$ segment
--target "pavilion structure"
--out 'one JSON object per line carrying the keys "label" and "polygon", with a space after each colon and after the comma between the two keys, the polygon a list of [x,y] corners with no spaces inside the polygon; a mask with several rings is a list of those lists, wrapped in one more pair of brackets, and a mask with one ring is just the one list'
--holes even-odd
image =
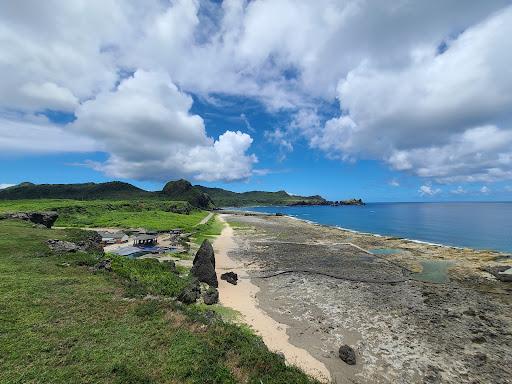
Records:
{"label": "pavilion structure", "polygon": [[136,246],[152,246],[156,244],[157,244],[157,234],[142,234],[135,237],[134,237],[133,241],[133,245]]}

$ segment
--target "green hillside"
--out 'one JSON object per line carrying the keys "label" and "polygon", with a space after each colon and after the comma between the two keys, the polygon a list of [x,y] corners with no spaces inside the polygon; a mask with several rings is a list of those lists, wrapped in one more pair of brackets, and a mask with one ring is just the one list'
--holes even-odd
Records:
{"label": "green hillside", "polygon": [[192,205],[203,209],[207,209],[215,207],[215,204],[212,200],[210,196],[199,189],[199,188],[192,186],[192,184],[186,180],[180,178],[180,180],[168,182],[160,193],[161,196],[174,200],[180,200],[189,202]]}
{"label": "green hillside", "polygon": [[130,184],[118,181],[113,182],[98,183],[64,184],[33,184],[27,182],[0,190],[0,199],[5,200],[32,199],[63,199],[84,200],[107,199],[111,200],[141,198],[149,197],[153,194]]}
{"label": "green hillside", "polygon": [[263,205],[269,205],[330,204],[320,196],[297,196],[291,195],[284,191],[271,192],[259,191],[253,191],[238,193],[219,188],[211,188],[192,184],[186,180],[181,179],[168,182],[161,191],[152,192],[143,190],[128,183],[117,181],[102,183],[65,184],[40,184],[24,183],[0,190],[0,200],[55,199],[86,200],[143,200],[151,199],[169,201],[184,201],[195,207],[203,209],[211,209],[217,207]]}
{"label": "green hillside", "polygon": [[325,204],[326,200],[320,196],[297,196],[291,195],[284,191],[271,192],[259,191],[253,191],[238,193],[218,188],[210,188],[198,185],[196,188],[201,191],[209,195],[217,206],[222,207],[234,206],[235,207],[255,205],[291,205],[304,203],[305,204]]}

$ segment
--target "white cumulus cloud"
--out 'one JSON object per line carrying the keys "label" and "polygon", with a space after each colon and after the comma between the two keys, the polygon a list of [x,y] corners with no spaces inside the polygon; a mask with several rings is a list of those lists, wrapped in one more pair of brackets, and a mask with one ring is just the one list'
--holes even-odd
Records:
{"label": "white cumulus cloud", "polygon": [[[0,140],[0,149],[10,151],[104,151],[110,156],[106,163],[94,165],[112,175],[159,178],[174,177],[181,173],[206,180],[237,180],[251,174],[256,158],[249,153],[253,138],[238,132],[225,131],[216,138],[210,137],[201,117],[190,112],[193,94],[210,101],[227,94],[258,99],[269,111],[290,113],[290,127],[266,127],[266,140],[280,147],[283,155],[294,148],[294,140],[305,137],[311,149],[341,160],[377,159],[395,169],[441,183],[490,182],[512,178],[512,91],[512,52],[508,42],[512,32],[512,7],[509,0],[470,1],[438,0],[419,2],[396,1],[382,2],[360,1],[225,0],[221,3],[205,0],[188,0],[129,2],[117,0],[38,1],[24,0],[0,3],[0,131],[9,133]],[[31,121],[45,111],[65,112],[78,118],[67,126]],[[331,110],[337,97],[339,104],[338,112]]]}
{"label": "white cumulus cloud", "polygon": [[76,133],[90,137],[101,143],[111,157],[103,164],[93,163],[94,167],[116,177],[155,180],[163,180],[179,176],[191,176],[196,179],[209,181],[218,180],[230,181],[244,179],[251,175],[252,165],[257,162],[256,156],[247,154],[253,140],[249,135],[239,132],[226,131],[217,141],[207,136],[202,118],[189,112],[192,105],[192,98],[179,90],[166,73],[139,71],[131,77],[124,79],[115,90],[103,92],[93,99],[83,103],[76,111],[77,120],[69,127]]}
{"label": "white cumulus cloud", "polygon": [[430,185],[421,185],[418,191],[421,196],[433,196],[441,192],[441,189],[438,188],[434,188]]}

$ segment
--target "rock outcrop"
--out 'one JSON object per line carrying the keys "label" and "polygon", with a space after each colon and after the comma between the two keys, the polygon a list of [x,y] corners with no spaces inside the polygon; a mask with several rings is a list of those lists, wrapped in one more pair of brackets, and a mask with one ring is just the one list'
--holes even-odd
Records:
{"label": "rock outcrop", "polygon": [[496,266],[489,266],[482,269],[491,274],[497,279],[504,282],[512,282],[512,267],[509,265],[500,265]]}
{"label": "rock outcrop", "polygon": [[237,285],[238,275],[235,273],[230,271],[230,272],[225,273],[221,274],[221,279],[224,280],[233,285]]}
{"label": "rock outcrop", "polygon": [[76,252],[80,250],[78,245],[74,243],[66,241],[56,239],[52,239],[47,241],[47,243],[50,249],[55,252],[63,253],[72,252]]}
{"label": "rock outcrop", "polygon": [[0,215],[0,219],[16,219],[28,221],[33,222],[31,223],[42,225],[50,229],[58,218],[58,212],[48,211],[50,212],[25,212],[9,213],[5,213]]}
{"label": "rock outcrop", "polygon": [[91,231],[84,231],[87,236],[81,240],[76,243],[81,251],[98,253],[100,254],[104,254],[103,247],[101,243],[101,236],[97,232]]}
{"label": "rock outcrop", "polygon": [[192,304],[196,302],[200,296],[201,292],[199,283],[198,281],[194,281],[194,282],[183,289],[180,293],[177,298],[180,301],[185,304]]}
{"label": "rock outcrop", "polygon": [[51,239],[47,241],[47,244],[52,251],[60,253],[75,252],[87,252],[99,254],[104,254],[103,248],[100,243],[101,237],[96,232],[88,231],[82,231],[85,235],[79,236],[82,238],[75,242],[71,242],[63,240],[57,239]]}
{"label": "rock outcrop", "polygon": [[339,349],[339,356],[342,361],[349,365],[355,365],[356,363],[356,356],[354,351],[353,348],[347,345],[342,345]]}
{"label": "rock outcrop", "polygon": [[210,242],[206,238],[197,252],[193,261],[193,266],[191,269],[191,274],[197,278],[201,282],[207,283],[210,286],[217,288],[218,286],[218,282],[217,277],[215,271],[215,258],[213,248]]}
{"label": "rock outcrop", "polygon": [[212,305],[218,303],[219,297],[219,293],[217,289],[213,288],[212,288],[210,289],[209,289],[203,293],[203,300],[206,305]]}

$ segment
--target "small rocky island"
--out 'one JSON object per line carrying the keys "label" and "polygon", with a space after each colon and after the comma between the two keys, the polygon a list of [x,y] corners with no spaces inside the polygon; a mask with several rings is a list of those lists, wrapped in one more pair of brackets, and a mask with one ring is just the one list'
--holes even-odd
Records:
{"label": "small rocky island", "polygon": [[316,196],[319,198],[316,200],[308,200],[298,201],[291,203],[287,204],[287,206],[344,206],[351,205],[360,206],[365,205],[362,199],[357,199],[353,198],[353,199],[333,201],[323,200],[320,196]]}

